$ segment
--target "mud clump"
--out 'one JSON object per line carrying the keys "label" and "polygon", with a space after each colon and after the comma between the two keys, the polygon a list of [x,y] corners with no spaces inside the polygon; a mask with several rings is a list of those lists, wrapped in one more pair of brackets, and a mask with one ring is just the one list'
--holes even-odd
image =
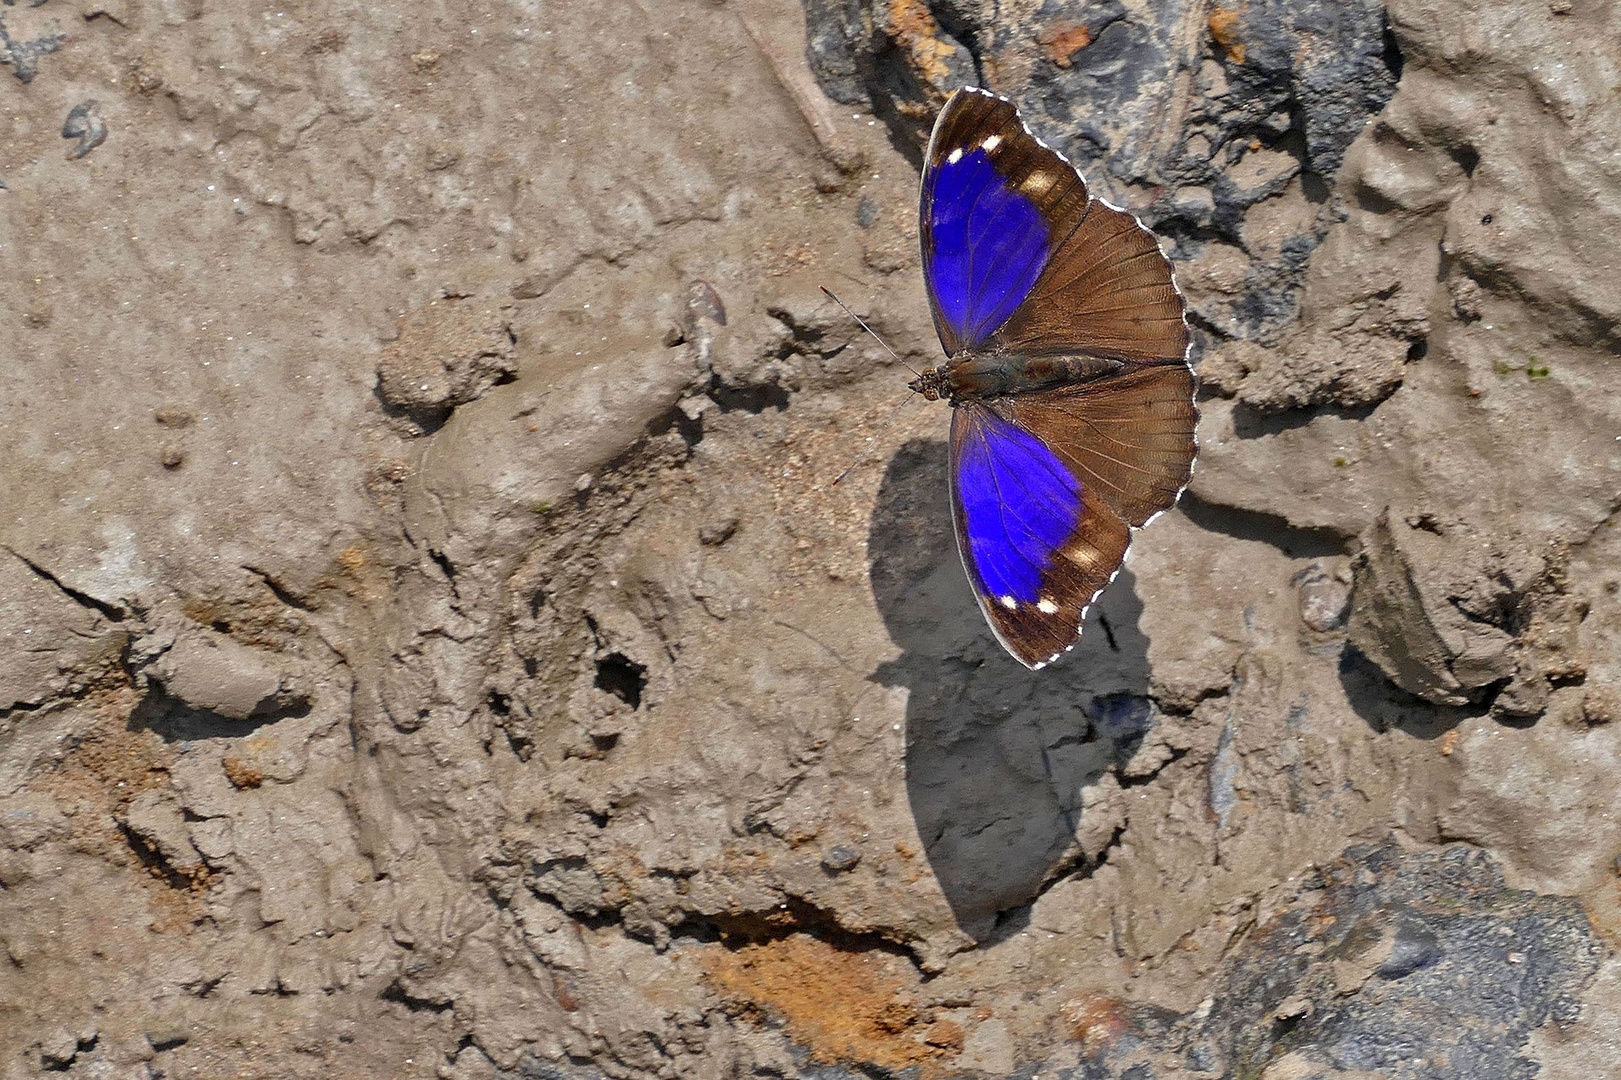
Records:
{"label": "mud clump", "polygon": [[444,299],[403,320],[398,337],[384,348],[378,363],[378,394],[385,405],[427,425],[441,422],[455,407],[474,401],[495,384],[511,380],[515,372],[514,343],[508,315],[496,309]]}

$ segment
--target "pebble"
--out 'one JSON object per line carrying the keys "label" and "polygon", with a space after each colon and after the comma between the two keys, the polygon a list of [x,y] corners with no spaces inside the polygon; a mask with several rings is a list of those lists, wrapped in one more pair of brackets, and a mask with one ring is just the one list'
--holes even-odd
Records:
{"label": "pebble", "polygon": [[69,154],[72,159],[83,158],[107,139],[107,128],[99,112],[99,104],[94,100],[88,100],[70,109],[60,133],[64,139],[77,139],[78,143]]}
{"label": "pebble", "polygon": [[1350,605],[1351,585],[1337,575],[1331,574],[1319,563],[1314,563],[1294,575],[1294,582],[1299,589],[1301,620],[1312,631],[1324,633],[1340,629],[1345,625]]}
{"label": "pebble", "polygon": [[836,845],[827,850],[823,855],[821,865],[826,869],[833,872],[845,872],[854,868],[860,861],[860,853],[850,847],[843,845]]}

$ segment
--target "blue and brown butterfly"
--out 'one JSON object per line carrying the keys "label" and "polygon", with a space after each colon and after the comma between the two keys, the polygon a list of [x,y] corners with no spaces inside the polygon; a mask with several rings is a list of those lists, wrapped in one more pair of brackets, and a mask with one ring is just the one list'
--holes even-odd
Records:
{"label": "blue and brown butterfly", "polygon": [[952,404],[950,489],[959,551],[982,610],[999,641],[1026,666],[1040,669],[1074,646],[1089,606],[1119,570],[1133,532],[1173,505],[1189,481],[1196,450],[1195,377],[1187,361],[1189,338],[1183,299],[1154,236],[1132,215],[1093,196],[1076,168],[1027,129],[1011,101],[969,87],[952,94],[936,121],[923,171],[920,210],[924,273],[934,319],[948,362],[913,381],[914,391]]}

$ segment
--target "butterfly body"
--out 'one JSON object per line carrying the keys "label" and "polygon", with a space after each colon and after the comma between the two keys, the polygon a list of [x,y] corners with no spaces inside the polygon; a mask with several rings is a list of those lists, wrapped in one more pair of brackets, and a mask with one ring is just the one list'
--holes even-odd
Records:
{"label": "butterfly body", "polygon": [[1022,664],[1039,669],[1073,646],[1089,605],[1118,571],[1133,531],[1173,504],[1191,476],[1197,415],[1183,302],[1155,239],[1131,215],[1092,196],[1075,168],[1025,128],[1012,102],[970,87],[951,96],[936,124],[922,179],[920,222],[925,277],[937,330],[949,361],[912,381],[912,390],[953,405],[951,491],[959,550],[982,610],[998,639]]}
{"label": "butterfly body", "polygon": [[942,367],[925,370],[909,387],[929,400],[947,399],[954,405],[967,401],[982,401],[1076,384],[1116,373],[1125,366],[1120,362],[1089,356],[1056,357],[1048,356],[1032,357],[1004,351],[962,353]]}

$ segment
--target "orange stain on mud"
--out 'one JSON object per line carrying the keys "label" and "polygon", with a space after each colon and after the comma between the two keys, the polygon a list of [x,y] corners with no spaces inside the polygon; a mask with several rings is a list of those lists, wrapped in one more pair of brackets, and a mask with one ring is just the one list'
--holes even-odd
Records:
{"label": "orange stain on mud", "polygon": [[918,974],[902,957],[875,951],[846,951],[803,933],[735,948],[717,945],[706,949],[703,963],[709,983],[746,1014],[752,1011],[784,1024],[791,1039],[808,1048],[816,1062],[868,1062],[894,1071],[921,1064],[925,1076],[961,1046],[960,1028],[953,1032],[919,1009],[916,998]]}
{"label": "orange stain on mud", "polygon": [[1069,68],[1075,53],[1091,44],[1090,32],[1085,26],[1064,22],[1050,25],[1036,36],[1047,59],[1060,68]]}
{"label": "orange stain on mud", "polygon": [[940,26],[923,0],[890,0],[888,35],[908,54],[915,69],[926,81],[937,82],[944,80],[950,73],[944,59],[956,53],[957,47],[952,43],[940,40]]}
{"label": "orange stain on mud", "polygon": [[1225,51],[1228,59],[1237,64],[1244,64],[1246,52],[1244,43],[1239,39],[1237,26],[1240,15],[1238,11],[1217,7],[1212,9],[1208,22],[1214,39]]}

